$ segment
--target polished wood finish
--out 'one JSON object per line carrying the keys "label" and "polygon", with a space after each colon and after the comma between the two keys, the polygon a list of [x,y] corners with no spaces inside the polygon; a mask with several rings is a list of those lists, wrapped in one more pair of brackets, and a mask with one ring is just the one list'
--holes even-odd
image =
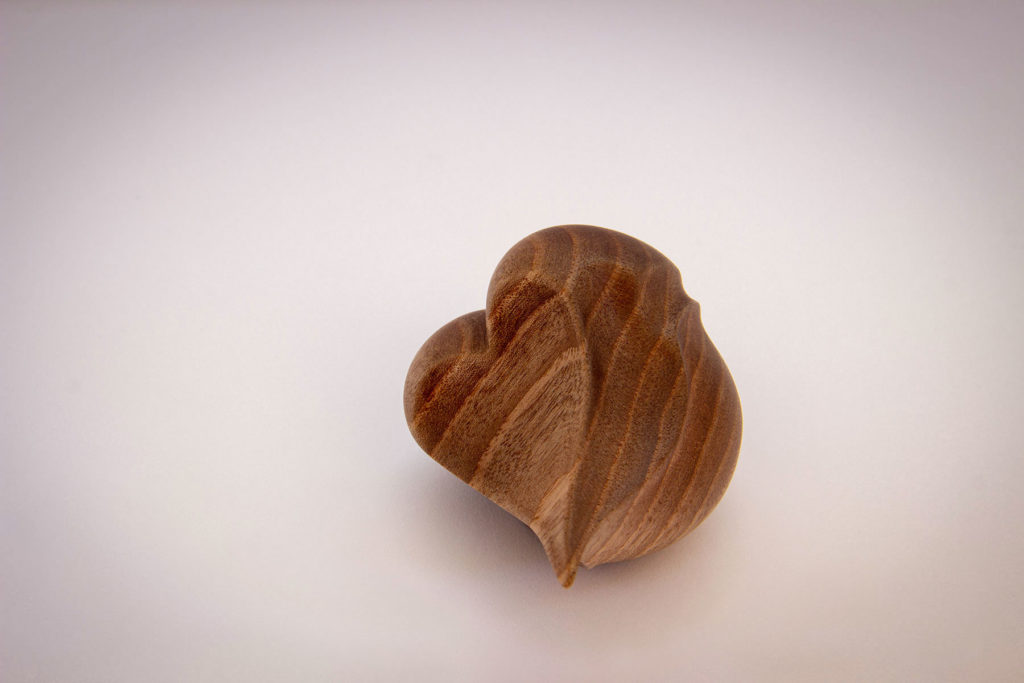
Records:
{"label": "polished wood finish", "polygon": [[661,252],[625,234],[597,227],[576,225],[547,228],[524,238],[503,257],[491,280],[485,308],[450,321],[427,340],[411,364],[405,386],[405,413],[414,438],[438,462],[529,525],[541,541],[562,585],[571,586],[580,563],[587,567],[636,557],[666,546],[695,528],[721,499],[737,462],[741,433],[741,413],[737,391],[727,367],[703,329],[697,302],[685,295],[678,270]]}

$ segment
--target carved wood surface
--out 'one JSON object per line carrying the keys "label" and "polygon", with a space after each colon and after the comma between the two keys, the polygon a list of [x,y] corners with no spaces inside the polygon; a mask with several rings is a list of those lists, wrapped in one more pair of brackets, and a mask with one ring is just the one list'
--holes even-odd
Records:
{"label": "carved wood surface", "polygon": [[541,541],[561,583],[571,586],[580,563],[587,567],[636,557],[666,546],[695,528],[720,500],[735,468],[741,438],[741,414],[737,391],[725,363],[703,329],[698,303],[685,294],[677,268],[661,252],[626,234],[591,226],[571,225],[545,229],[528,236],[513,247],[499,263],[490,282],[485,310],[469,313],[446,324],[427,340],[411,364],[405,386],[405,413],[414,439],[438,462],[531,527]]}

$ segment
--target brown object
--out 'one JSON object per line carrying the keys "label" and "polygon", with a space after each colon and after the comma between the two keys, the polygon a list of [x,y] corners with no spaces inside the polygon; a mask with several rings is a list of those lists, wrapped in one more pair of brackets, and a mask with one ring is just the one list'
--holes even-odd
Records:
{"label": "brown object", "polygon": [[541,541],[562,585],[570,587],[580,563],[587,567],[637,557],[670,544],[696,527],[721,499],[735,467],[741,436],[741,414],[737,391],[726,365],[702,328],[698,303],[685,294],[678,270],[664,255],[635,238],[603,228],[574,225],[548,228],[524,238],[503,257],[491,279],[485,309],[467,314],[442,327],[422,345],[409,370],[404,391],[405,414],[414,439],[438,462],[531,527]]}

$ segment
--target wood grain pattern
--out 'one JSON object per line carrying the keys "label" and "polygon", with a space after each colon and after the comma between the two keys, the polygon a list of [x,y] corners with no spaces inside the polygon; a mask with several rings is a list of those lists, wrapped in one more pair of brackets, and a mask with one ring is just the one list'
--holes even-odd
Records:
{"label": "wood grain pattern", "polygon": [[438,462],[530,526],[540,539],[562,585],[571,586],[580,563],[587,567],[636,557],[668,545],[696,527],[721,499],[735,467],[741,436],[741,411],[736,389],[726,365],[702,328],[698,304],[684,293],[678,269],[659,251],[625,234],[591,226],[572,225],[544,229],[518,242],[498,264],[487,292],[486,308],[452,320],[427,340],[411,364],[405,386],[405,412],[414,439]]}

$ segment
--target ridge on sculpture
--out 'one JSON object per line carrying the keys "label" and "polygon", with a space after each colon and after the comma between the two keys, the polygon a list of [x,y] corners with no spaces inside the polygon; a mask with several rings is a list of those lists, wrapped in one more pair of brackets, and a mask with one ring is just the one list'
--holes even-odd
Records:
{"label": "ridge on sculpture", "polygon": [[702,328],[699,305],[684,292],[678,269],[659,251],[623,233],[591,226],[569,225],[549,228],[529,235],[508,251],[492,275],[484,309],[464,315],[443,326],[422,345],[407,374],[404,399],[407,421],[417,443],[438,462],[531,527],[541,541],[562,585],[571,586],[580,563],[587,567],[636,557],[666,546],[695,528],[721,499],[736,464],[741,436],[741,413],[737,391],[725,363]]}

